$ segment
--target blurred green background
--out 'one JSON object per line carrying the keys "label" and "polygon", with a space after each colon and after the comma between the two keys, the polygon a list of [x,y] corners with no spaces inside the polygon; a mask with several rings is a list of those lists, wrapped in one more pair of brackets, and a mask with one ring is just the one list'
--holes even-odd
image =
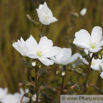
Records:
{"label": "blurred green background", "polygon": [[[20,57],[23,57],[12,47],[12,43],[21,37],[23,37],[25,41],[30,35],[33,35],[36,40],[39,40],[39,30],[32,25],[30,21],[26,18],[26,14],[30,14],[32,18],[36,21],[38,21],[38,17],[37,15],[36,8],[38,8],[39,4],[44,3],[44,1],[42,0],[0,0],[0,87],[7,87],[9,88],[9,92],[13,93],[19,91],[19,90],[18,82],[29,81],[29,78],[30,72],[26,73],[24,73],[26,68],[24,64],[20,61]],[[85,29],[91,32],[92,28],[97,25],[103,27],[103,0],[44,0],[47,2],[48,6],[52,11],[54,16],[58,19],[58,21],[54,23],[44,27],[43,34],[47,36],[48,38],[53,40],[54,44],[54,45],[62,47],[71,47],[73,51],[73,53],[78,52],[75,45],[72,44],[74,37],[75,32],[81,29]],[[90,75],[90,81],[98,86],[103,89],[103,82],[101,78],[99,76],[99,72],[95,71],[92,71]],[[56,86],[56,82],[57,76],[53,73],[44,76],[43,80],[49,85]],[[82,81],[82,79],[79,75],[75,73],[69,72],[66,76],[65,83],[70,80],[74,82]],[[80,16],[80,10],[84,8],[87,8],[87,12],[85,16]],[[98,92],[91,88],[88,91],[89,94],[98,94]],[[54,72],[58,67],[55,63],[54,66],[51,66]],[[79,14],[79,17],[74,17],[73,12]]]}

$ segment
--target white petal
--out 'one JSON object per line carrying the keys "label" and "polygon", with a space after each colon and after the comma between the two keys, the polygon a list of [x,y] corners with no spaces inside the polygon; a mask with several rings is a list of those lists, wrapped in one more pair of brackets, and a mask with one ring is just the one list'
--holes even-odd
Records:
{"label": "white petal", "polygon": [[21,87],[20,89],[20,93],[23,94],[24,94],[24,91]]}
{"label": "white petal", "polygon": [[52,11],[49,9],[46,2],[44,2],[44,5],[43,10],[46,15],[50,17],[53,17]]}
{"label": "white petal", "polygon": [[32,35],[26,40],[25,44],[28,49],[31,50],[35,49],[37,47],[37,43],[35,39],[34,39]]}
{"label": "white petal", "polygon": [[81,30],[75,33],[75,37],[79,39],[81,41],[87,44],[89,43],[90,39],[90,34],[88,33],[89,32],[83,29],[81,29]]}
{"label": "white petal", "polygon": [[18,46],[18,42],[15,42],[11,45],[20,53],[19,47]]}
{"label": "white petal", "polygon": [[18,39],[18,47],[20,51],[21,55],[26,56],[27,50],[27,49]]}
{"label": "white petal", "polygon": [[24,46],[25,42],[21,36],[20,41]]}
{"label": "white petal", "polygon": [[92,66],[91,64],[91,68],[94,70],[99,70],[99,65],[96,65]]}
{"label": "white petal", "polygon": [[52,47],[43,57],[51,57],[55,56],[60,52],[60,48],[56,47]]}
{"label": "white petal", "polygon": [[93,53],[95,53],[101,50],[103,48],[100,47],[98,47],[93,49],[89,48],[88,50]]}
{"label": "white petal", "polygon": [[46,58],[38,58],[44,65],[49,66],[49,65],[53,65],[54,61],[51,60]]}
{"label": "white petal", "polygon": [[71,48],[63,48],[61,51],[61,55],[60,62],[61,64],[66,65],[69,63],[72,53],[72,52]]}
{"label": "white petal", "polygon": [[73,44],[78,45],[76,46],[83,48],[87,48],[85,49],[89,48],[89,45],[86,43],[77,38],[75,38],[73,42]]}
{"label": "white petal", "polygon": [[103,72],[101,72],[100,76],[103,80]]}
{"label": "white petal", "polygon": [[58,21],[55,17],[53,17],[48,20],[50,24],[51,23]]}
{"label": "white petal", "polygon": [[4,90],[6,95],[8,91],[8,88],[5,88]]}
{"label": "white petal", "polygon": [[103,40],[101,40],[100,43],[97,43],[99,44],[95,47],[99,47],[103,46]]}
{"label": "white petal", "polygon": [[45,49],[50,48],[54,45],[53,44],[52,40],[49,39],[45,36],[41,38],[39,42],[39,46]]}
{"label": "white petal", "polygon": [[72,56],[70,59],[69,63],[71,63],[78,59],[79,55],[79,53],[76,53],[73,55]]}
{"label": "white petal", "polygon": [[26,57],[27,56],[31,58],[34,59],[38,58],[37,53],[36,55],[36,50],[31,50],[33,51],[29,51],[26,53]]}
{"label": "white petal", "polygon": [[40,4],[38,10],[39,8],[39,10],[43,8],[43,4]]}
{"label": "white petal", "polygon": [[38,9],[36,9],[38,17],[40,18],[41,17],[40,13],[40,10]]}
{"label": "white petal", "polygon": [[87,10],[86,8],[83,8],[80,12],[81,15],[84,16],[86,14]]}
{"label": "white petal", "polygon": [[99,43],[102,38],[102,28],[98,26],[95,26],[92,31],[91,33],[91,37],[92,41],[96,43],[97,45]]}
{"label": "white petal", "polygon": [[50,23],[48,19],[46,20],[45,21],[45,17],[43,17],[39,19],[40,22],[45,25],[49,25]]}
{"label": "white petal", "polygon": [[54,57],[49,58],[57,64],[60,64],[60,62]]}

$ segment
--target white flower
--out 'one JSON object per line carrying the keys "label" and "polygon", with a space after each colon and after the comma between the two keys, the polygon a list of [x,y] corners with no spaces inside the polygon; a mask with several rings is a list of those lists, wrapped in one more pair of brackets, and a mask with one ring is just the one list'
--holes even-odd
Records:
{"label": "white flower", "polygon": [[78,53],[77,53],[72,56],[72,52],[71,48],[58,48],[60,49],[60,53],[54,57],[51,57],[51,61],[52,60],[57,64],[59,64],[66,65],[75,61],[78,57],[79,56]]}
{"label": "white flower", "polygon": [[[28,38],[25,42],[22,37],[20,38],[22,39],[18,40],[19,41],[12,44],[12,45],[22,56],[26,56],[27,51],[31,49],[32,49],[31,45],[29,44],[30,47],[27,48],[26,45],[27,44],[30,42],[31,43],[35,43],[36,44],[35,38],[34,40],[32,36],[30,36],[29,39]],[[33,39],[33,40],[32,41],[32,39]],[[35,46],[35,45],[34,44],[34,46]]]}
{"label": "white flower", "polygon": [[84,8],[80,11],[80,15],[83,16],[86,14],[87,10],[88,9]]}
{"label": "white flower", "polygon": [[[20,96],[19,100],[21,100],[21,99],[24,94],[29,92],[29,89],[25,89],[25,92],[21,87],[20,90]],[[22,101],[24,103],[25,103],[29,102],[30,98],[26,97],[24,97]]]}
{"label": "white flower", "polygon": [[101,65],[103,61],[103,59],[93,59],[95,58],[92,59],[91,68],[94,70],[99,70],[99,65]]}
{"label": "white flower", "polygon": [[8,88],[2,89],[4,88],[0,88],[0,102],[4,97],[5,99],[6,94],[7,96]]}
{"label": "white flower", "polygon": [[102,33],[102,28],[98,26],[95,26],[92,31],[91,33],[91,37],[90,35],[86,30],[82,29],[79,31],[75,33],[75,38],[73,42],[73,44],[77,45],[79,47],[86,49],[91,52],[93,53],[97,52],[103,48],[100,46],[103,46]]}
{"label": "white flower", "polygon": [[35,38],[31,37],[33,38],[30,42],[26,44],[27,48],[31,48],[30,47],[34,49],[29,51],[28,51],[26,55],[31,58],[36,59],[38,58],[44,65],[49,66],[47,65],[51,65],[55,62],[51,61],[53,60],[47,59],[54,56],[58,54],[59,52],[59,51],[58,47],[53,47],[53,42],[45,36],[41,38],[38,44],[37,43],[36,41],[34,44],[32,40]]}
{"label": "white flower", "polygon": [[103,80],[103,72],[101,72],[100,76]]}
{"label": "white flower", "polygon": [[10,94],[9,94],[7,95],[6,95],[4,99],[3,98],[2,103],[20,103],[19,99],[14,95]]}
{"label": "white flower", "polygon": [[52,12],[48,7],[46,2],[43,3],[45,4],[40,4],[38,9],[36,9],[39,19],[40,22],[45,25],[49,25],[49,24],[57,21],[58,20],[54,17],[53,16]]}
{"label": "white flower", "polygon": [[87,65],[89,64],[86,59],[82,57],[83,56],[79,54],[79,57],[82,62]]}
{"label": "white flower", "polygon": [[[32,101],[36,101],[36,94],[34,94],[32,98]],[[38,101],[40,102],[40,98]]]}

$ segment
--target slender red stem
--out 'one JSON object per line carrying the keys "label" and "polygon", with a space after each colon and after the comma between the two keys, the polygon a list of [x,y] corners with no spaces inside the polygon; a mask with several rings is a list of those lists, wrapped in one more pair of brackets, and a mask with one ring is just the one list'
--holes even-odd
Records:
{"label": "slender red stem", "polygon": [[87,84],[89,75],[91,70],[90,65],[91,67],[92,60],[94,56],[94,54],[93,52],[91,59],[90,57],[89,67],[87,72],[87,76],[84,84],[84,89],[83,94],[85,94],[87,90]]}
{"label": "slender red stem", "polygon": [[36,103],[38,103],[38,85],[37,72],[37,68],[35,68],[35,80],[36,92]]}

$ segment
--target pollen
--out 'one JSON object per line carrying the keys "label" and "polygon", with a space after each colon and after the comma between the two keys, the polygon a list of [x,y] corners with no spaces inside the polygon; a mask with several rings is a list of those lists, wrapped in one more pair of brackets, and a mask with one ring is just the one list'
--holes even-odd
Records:
{"label": "pollen", "polygon": [[37,54],[39,57],[42,57],[42,51],[38,51]]}
{"label": "pollen", "polygon": [[41,48],[43,47],[38,47],[40,48],[37,48],[37,53],[36,51],[37,56],[42,57],[45,53],[46,55],[45,49]]}
{"label": "pollen", "polygon": [[92,49],[96,47],[96,41],[97,41],[96,39],[94,43],[91,39],[91,41],[90,44],[89,44]]}

